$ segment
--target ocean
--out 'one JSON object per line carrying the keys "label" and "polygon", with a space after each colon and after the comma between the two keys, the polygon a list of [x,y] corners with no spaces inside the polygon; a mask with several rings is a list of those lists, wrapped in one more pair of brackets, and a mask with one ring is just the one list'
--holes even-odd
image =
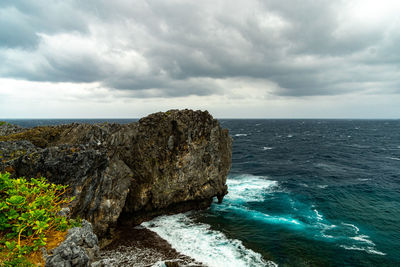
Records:
{"label": "ocean", "polygon": [[[214,202],[209,210],[159,217],[141,225],[159,234],[173,246],[176,250],[210,266],[372,266],[400,266],[400,120],[241,120],[221,119],[222,127],[228,128],[233,139],[233,151],[232,168],[227,181],[229,193],[221,204]],[[101,122],[105,121],[125,123],[136,120],[8,120],[9,122],[24,126],[78,122]]]}

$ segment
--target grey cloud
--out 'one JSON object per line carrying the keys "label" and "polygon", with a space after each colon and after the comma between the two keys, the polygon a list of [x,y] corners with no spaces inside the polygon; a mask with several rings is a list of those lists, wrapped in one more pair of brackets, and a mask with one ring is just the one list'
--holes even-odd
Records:
{"label": "grey cloud", "polygon": [[[259,79],[276,83],[281,89],[273,91],[279,95],[291,96],[330,95],[368,89],[373,81],[380,87],[392,90],[385,82],[386,77],[380,73],[385,69],[395,85],[400,83],[398,49],[399,37],[395,30],[376,28],[357,29],[343,23],[341,16],[344,1],[276,1],[205,1],[191,1],[172,4],[165,1],[66,1],[51,4],[47,11],[44,7],[48,1],[40,1],[30,4],[20,1],[0,5],[0,11],[13,10],[14,16],[1,17],[4,27],[0,26],[0,46],[11,47],[26,47],[34,44],[36,48],[31,50],[27,57],[34,58],[28,68],[11,57],[6,49],[0,50],[0,58],[8,64],[0,68],[0,76],[32,80],[59,82],[99,82],[104,86],[121,90],[132,90],[133,97],[150,97],[221,94],[229,94],[229,88],[223,88],[213,79],[228,79],[232,78]],[[97,38],[98,46],[107,46],[107,52],[91,51],[74,54],[67,58],[58,51],[52,52],[41,48],[43,40],[37,33],[44,33],[50,36],[62,33],[77,34],[86,38]],[[137,53],[137,57],[116,57],[115,50]]]}
{"label": "grey cloud", "polygon": [[16,48],[33,49],[38,43],[40,39],[37,33],[50,33],[52,34],[60,32],[73,31],[88,32],[86,17],[76,7],[77,2],[69,0],[61,1],[55,1],[37,0],[33,1],[13,0],[6,0],[0,2],[0,47]]}
{"label": "grey cloud", "polygon": [[154,97],[175,97],[193,95],[202,96],[216,94],[222,94],[223,90],[219,85],[209,78],[192,78],[181,80],[173,80],[168,77],[157,76],[153,76],[149,77],[134,77],[130,78],[124,77],[113,77],[103,83],[110,87],[128,91],[130,90],[132,96],[145,98]]}
{"label": "grey cloud", "polygon": [[105,75],[105,71],[102,67],[101,61],[97,58],[90,55],[82,55],[78,57],[64,58],[66,57],[60,58],[59,55],[53,54],[46,51],[32,56],[28,51],[15,58],[7,58],[7,53],[0,54],[0,60],[5,64],[0,67],[0,73],[2,73],[4,77],[12,77],[20,79],[24,79],[33,81],[52,82],[75,82],[79,83],[84,82],[93,82],[101,80]]}
{"label": "grey cloud", "polygon": [[0,45],[7,47],[19,47],[17,46],[25,47],[30,46],[37,41],[37,37],[34,29],[26,20],[27,18],[14,7],[10,7],[8,8],[0,9]]}
{"label": "grey cloud", "polygon": [[318,1],[307,0],[303,1],[291,1],[290,5],[283,1],[267,1],[263,2],[266,9],[276,13],[285,18],[291,25],[282,33],[286,39],[295,44],[292,52],[297,53],[318,54],[340,56],[346,55],[366,48],[381,39],[383,35],[382,29],[370,29],[366,30],[358,27],[361,25],[345,25],[345,29],[342,29],[342,14],[344,11],[343,5],[348,1],[332,1],[324,0]]}

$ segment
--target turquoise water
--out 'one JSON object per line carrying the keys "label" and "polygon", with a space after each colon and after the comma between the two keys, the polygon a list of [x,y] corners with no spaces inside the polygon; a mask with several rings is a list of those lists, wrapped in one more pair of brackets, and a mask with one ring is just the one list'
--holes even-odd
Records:
{"label": "turquoise water", "polygon": [[[156,232],[179,251],[211,266],[321,266],[400,266],[400,120],[221,120],[222,126],[228,128],[234,140],[232,169],[228,179],[229,193],[221,204],[214,203],[209,210],[199,212],[160,217],[143,225]],[[25,126],[66,123],[77,120],[20,120],[16,123]],[[98,122],[98,120],[85,120],[82,122]],[[131,120],[115,120],[123,123]]]}
{"label": "turquoise water", "polygon": [[241,240],[245,246],[282,266],[400,266],[400,121],[330,120],[224,120],[223,126],[228,127],[234,139],[232,170],[228,180],[229,193],[221,205],[215,204],[206,212],[192,216],[196,221],[211,225],[213,229],[223,232],[229,238]]}

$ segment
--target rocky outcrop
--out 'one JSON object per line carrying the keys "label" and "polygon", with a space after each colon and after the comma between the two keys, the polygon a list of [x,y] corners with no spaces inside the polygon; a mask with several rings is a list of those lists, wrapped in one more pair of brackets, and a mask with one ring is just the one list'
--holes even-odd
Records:
{"label": "rocky outcrop", "polygon": [[17,133],[23,131],[24,129],[16,125],[13,125],[9,123],[2,121],[0,121],[0,136],[2,136]]}
{"label": "rocky outcrop", "polygon": [[136,224],[158,215],[208,207],[215,196],[221,201],[227,192],[226,179],[231,163],[231,140],[226,129],[222,129],[217,121],[207,112],[187,110],[172,110],[167,112],[151,114],[138,122],[123,125],[117,124],[75,124],[27,129],[0,136],[0,171],[9,171],[15,176],[24,176],[28,177],[45,176],[53,183],[68,184],[71,189],[70,194],[76,197],[70,212],[75,215],[79,215],[92,223],[96,233],[103,235],[118,222],[130,221]]}
{"label": "rocky outcrop", "polygon": [[51,251],[49,256],[45,250],[44,257],[46,258],[45,265],[47,267],[69,267],[67,266],[85,267],[90,266],[93,261],[99,252],[98,241],[97,236],[93,232],[92,227],[90,223],[82,219],[82,227],[75,227],[70,229],[64,241],[57,247]]}

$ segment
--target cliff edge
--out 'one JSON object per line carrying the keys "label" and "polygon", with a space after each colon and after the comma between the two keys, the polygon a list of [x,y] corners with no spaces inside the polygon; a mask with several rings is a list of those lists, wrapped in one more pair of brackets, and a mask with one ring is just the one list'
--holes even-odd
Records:
{"label": "cliff edge", "polygon": [[207,112],[187,110],[172,110],[153,114],[129,124],[74,124],[54,126],[43,126],[27,129],[5,125],[0,126],[8,128],[0,131],[0,172],[8,171],[15,177],[23,176],[28,177],[44,176],[54,183],[71,185],[69,195],[77,196],[71,209],[72,214],[86,219],[92,223],[95,231],[98,235],[103,236],[120,221],[130,221],[136,224],[161,214],[167,214],[208,207],[216,196],[220,202],[227,192],[226,179],[231,166],[232,142],[227,130],[221,128],[219,123]]}

